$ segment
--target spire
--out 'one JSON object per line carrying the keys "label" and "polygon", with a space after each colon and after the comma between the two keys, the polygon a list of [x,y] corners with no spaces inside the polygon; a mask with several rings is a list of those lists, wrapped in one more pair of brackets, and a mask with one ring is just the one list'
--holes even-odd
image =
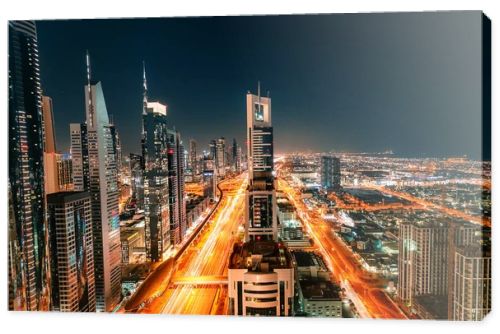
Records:
{"label": "spire", "polygon": [[260,102],[260,81],[258,81],[258,96]]}
{"label": "spire", "polygon": [[88,126],[92,128],[93,127],[94,109],[93,111],[92,100],[91,79],[91,71],[90,58],[88,50],[86,50],[86,65],[87,79],[88,99],[87,104],[88,102],[88,113],[89,111],[88,118],[89,122]]}
{"label": "spire", "polygon": [[88,85],[90,88],[91,75],[91,71],[90,58],[88,50],[86,50],[86,62],[87,80]]}
{"label": "spire", "polygon": [[143,90],[144,88],[143,95],[143,114],[146,114],[147,112],[147,83],[146,74],[145,63],[143,60]]}

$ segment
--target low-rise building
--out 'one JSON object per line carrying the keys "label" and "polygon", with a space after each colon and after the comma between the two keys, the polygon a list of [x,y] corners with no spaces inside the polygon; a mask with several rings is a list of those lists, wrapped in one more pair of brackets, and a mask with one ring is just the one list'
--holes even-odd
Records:
{"label": "low-rise building", "polygon": [[299,300],[298,301],[299,312],[307,316],[318,317],[342,317],[342,300],[340,296],[340,287],[331,281],[331,273],[328,269],[321,256],[313,252],[295,251],[293,255],[297,273],[297,284]]}

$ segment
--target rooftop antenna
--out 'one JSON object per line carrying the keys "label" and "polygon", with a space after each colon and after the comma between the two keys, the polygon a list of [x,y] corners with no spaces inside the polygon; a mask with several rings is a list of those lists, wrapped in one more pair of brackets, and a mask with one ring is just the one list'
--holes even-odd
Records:
{"label": "rooftop antenna", "polygon": [[88,50],[86,50],[86,65],[87,79],[88,99],[89,123],[89,127],[92,128],[93,126],[94,110],[92,104],[92,100],[91,79],[91,69],[90,58]]}

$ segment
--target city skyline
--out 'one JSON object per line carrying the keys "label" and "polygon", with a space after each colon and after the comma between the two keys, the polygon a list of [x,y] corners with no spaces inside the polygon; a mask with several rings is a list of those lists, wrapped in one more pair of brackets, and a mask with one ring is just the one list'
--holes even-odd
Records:
{"label": "city skyline", "polygon": [[[461,59],[468,51],[450,58],[450,40],[440,35],[439,52],[424,52],[417,35],[413,36],[419,47],[404,47],[404,61],[394,63],[394,70],[412,61],[415,66],[392,72],[370,61],[359,68],[354,54],[342,70],[355,78],[331,71],[332,57],[369,44],[364,60],[371,59],[380,41],[366,38],[359,44],[351,44],[367,26],[398,23],[402,30],[411,30],[413,13],[405,13],[378,23],[379,15],[356,14],[355,32],[333,49],[313,38],[338,16],[292,16],[310,35],[307,41],[282,35],[275,44],[258,34],[201,41],[199,36],[216,36],[205,21],[227,30],[219,19],[249,33],[257,31],[239,20],[252,20],[260,32],[282,32],[291,16],[174,19],[178,34],[172,38],[172,60],[181,41],[185,68],[173,67],[182,89],[173,84],[165,91],[156,69],[152,74],[142,60],[139,95],[128,91],[128,74],[116,85],[118,77],[131,69],[129,52],[123,52],[102,32],[98,37],[88,28],[93,42],[104,42],[117,55],[114,63],[95,71],[95,59],[85,50],[85,79],[80,85],[80,105],[65,116],[56,112],[57,101],[73,99],[69,90],[61,96],[52,94],[43,81],[44,59],[35,21],[9,21],[9,69],[8,290],[10,311],[40,311],[396,319],[481,320],[491,311],[491,286],[492,191],[490,154],[491,80],[491,29],[489,19],[480,12],[431,13],[438,26],[446,16],[446,29],[456,29],[452,21],[463,15],[480,44],[469,66]],[[238,63],[251,53],[255,62],[243,68],[248,78],[257,73],[254,89],[241,90],[239,74],[225,67],[232,51],[239,50]],[[435,66],[444,60],[449,69],[467,67],[471,77],[439,82]],[[323,149],[340,135],[340,141],[373,148],[374,153],[358,152],[354,149]],[[288,54],[271,67],[263,61],[277,57],[276,48],[299,44],[303,51]],[[71,145],[68,153],[57,139],[58,122],[65,122]],[[123,31],[133,42],[140,20],[121,20],[130,31]],[[80,76],[66,71],[62,62],[49,81],[59,79]],[[117,101],[133,107],[136,99],[142,102],[132,113],[126,108],[112,118]],[[205,83],[208,100],[200,98],[193,82]],[[394,107],[404,103],[404,113],[376,109],[388,103]],[[189,100],[196,111],[170,114]],[[237,98],[246,102],[243,110],[228,107],[227,102]],[[199,57],[211,64],[202,71],[189,61]],[[430,159],[421,155],[431,147],[445,156]],[[404,155],[393,148],[374,149],[386,141],[402,147]],[[211,49],[193,56],[189,44]],[[118,21],[94,20],[93,25],[113,25]],[[430,21],[429,13],[422,13],[423,30]],[[187,42],[184,38],[185,24],[192,30]],[[293,152],[279,154],[279,140],[285,152],[288,146]],[[169,54],[157,43],[156,54]],[[469,150],[476,158],[454,153]],[[387,47],[395,41],[382,34]],[[322,104],[324,113],[309,112]],[[338,114],[340,105],[351,112]],[[237,41],[244,52],[228,42]],[[246,139],[236,134],[245,128]],[[404,81],[411,71],[413,82]],[[102,65],[109,59],[97,56]],[[317,57],[314,65],[307,55]],[[129,152],[137,144],[141,150]]]}
{"label": "city skyline", "polygon": [[[169,106],[168,117],[181,132],[184,139],[195,138],[206,150],[208,141],[220,135],[243,142],[245,129],[229,126],[245,120],[241,115],[246,105],[236,97],[254,89],[258,80],[263,81],[263,96],[271,86],[270,94],[277,102],[276,120],[287,125],[287,131],[277,130],[275,137],[277,154],[294,150],[376,152],[391,150],[398,156],[425,157],[460,156],[465,155],[476,160],[481,158],[482,144],[472,139],[482,135],[481,110],[481,77],[476,74],[480,72],[480,24],[474,24],[475,12],[432,13],[421,13],[291,16],[223,17],[101,20],[38,21],[38,29],[44,94],[53,98],[57,138],[60,150],[67,151],[70,137],[65,123],[74,122],[81,113],[81,83],[85,80],[84,55],[88,48],[93,60],[93,70],[103,83],[110,115],[122,133],[124,154],[140,152],[140,116],[142,89],[142,62],[146,62],[152,97]],[[314,135],[304,127],[304,123],[315,128]],[[225,29],[233,29],[236,34],[224,34]],[[489,151],[486,147],[484,160],[489,160]]]}

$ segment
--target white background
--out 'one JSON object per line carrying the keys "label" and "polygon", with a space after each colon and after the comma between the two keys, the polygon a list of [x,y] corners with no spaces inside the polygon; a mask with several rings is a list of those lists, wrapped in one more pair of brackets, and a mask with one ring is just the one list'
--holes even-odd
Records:
{"label": "white background", "polygon": [[[191,316],[83,314],[33,313],[21,313],[7,312],[7,184],[7,126],[8,122],[7,85],[7,19],[44,19],[126,17],[197,16],[252,14],[335,13],[402,11],[464,10],[482,10],[492,19],[493,105],[492,120],[493,160],[497,157],[500,149],[498,132],[500,119],[495,112],[495,98],[499,92],[498,84],[499,70],[495,64],[498,32],[497,24],[500,20],[500,1],[461,1],[457,0],[427,1],[391,1],[377,0],[336,2],[311,0],[297,1],[246,0],[242,1],[230,0],[182,1],[117,0],[113,1],[95,0],[70,1],[50,0],[29,1],[21,0],[1,0],[0,5],[0,62],[2,77],[0,81],[0,93],[2,104],[0,115],[1,128],[0,143],[0,207],[1,211],[0,228],[1,237],[0,248],[0,313],[0,330],[4,333],[112,333],[206,333],[282,333],[286,332],[311,334],[322,333],[375,333],[379,332],[420,333],[436,332],[478,334],[500,331],[500,314],[498,307],[500,287],[493,282],[493,311],[484,321],[477,323],[456,323],[441,321],[415,321],[332,319],[267,318],[250,318]],[[500,232],[496,227],[497,208],[494,204],[493,278],[498,278],[499,248],[496,241]],[[498,168],[493,161],[493,182],[499,177]],[[497,203],[496,183],[492,202]]]}

